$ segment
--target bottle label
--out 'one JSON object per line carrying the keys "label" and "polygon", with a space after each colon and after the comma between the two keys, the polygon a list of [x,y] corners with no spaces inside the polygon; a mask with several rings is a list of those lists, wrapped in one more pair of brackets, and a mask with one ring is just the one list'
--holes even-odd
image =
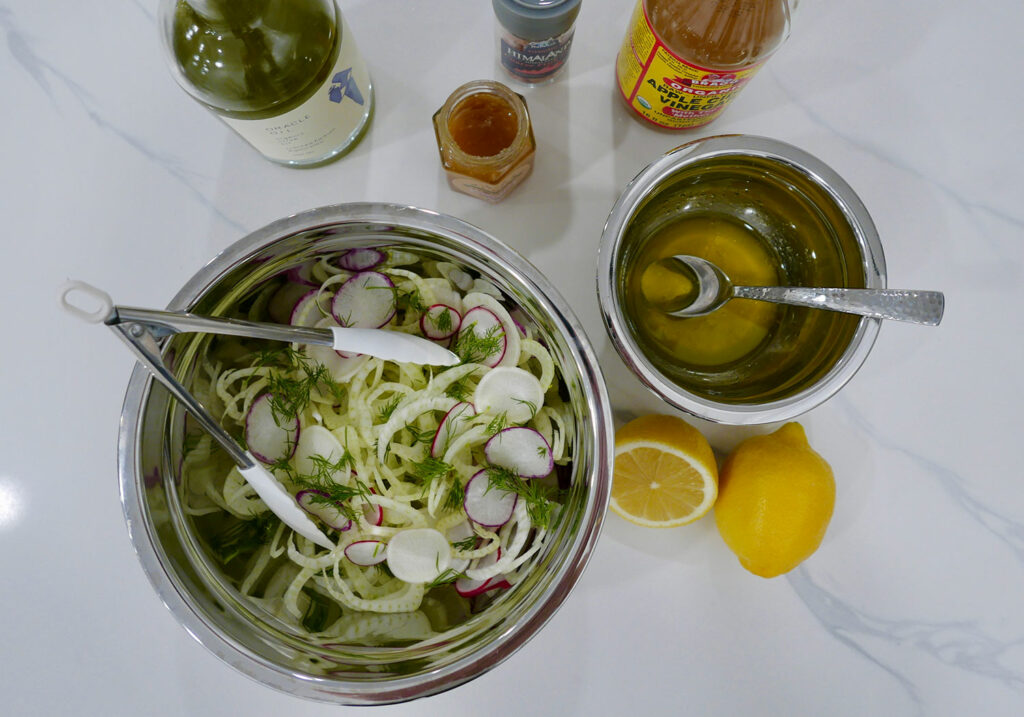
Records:
{"label": "bottle label", "polygon": [[501,64],[512,76],[528,82],[536,82],[551,76],[564,66],[570,52],[574,28],[570,29],[561,35],[538,41],[532,42],[508,33],[503,33],[500,42]]}
{"label": "bottle label", "polygon": [[703,68],[683,60],[666,47],[656,35],[645,10],[643,0],[639,0],[616,62],[616,76],[619,89],[627,103],[644,119],[658,126],[670,129],[687,129],[699,127],[710,122],[720,114],[726,105],[760,68],[762,63],[735,71],[722,71]]}
{"label": "bottle label", "polygon": [[269,159],[289,163],[314,163],[332,156],[351,142],[368,115],[372,101],[369,75],[345,19],[340,16],[341,45],[337,61],[323,85],[305,102],[289,112],[265,120],[249,120],[221,117],[223,121]]}

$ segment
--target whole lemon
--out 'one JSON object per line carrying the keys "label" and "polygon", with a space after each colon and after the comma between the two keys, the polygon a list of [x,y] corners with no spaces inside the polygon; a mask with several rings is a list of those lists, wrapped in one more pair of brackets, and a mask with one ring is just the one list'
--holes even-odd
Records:
{"label": "whole lemon", "polygon": [[742,442],[725,461],[719,475],[719,493],[714,509],[716,523],[722,537],[747,570],[762,577],[770,578],[790,571],[811,555],[820,545],[833,512],[835,497],[835,480],[829,464],[809,446],[802,425],[789,422],[772,434],[752,437]]}

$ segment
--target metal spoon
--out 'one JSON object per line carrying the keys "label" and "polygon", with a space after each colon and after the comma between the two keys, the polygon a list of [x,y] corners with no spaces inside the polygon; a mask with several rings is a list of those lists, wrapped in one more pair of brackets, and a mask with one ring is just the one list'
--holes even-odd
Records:
{"label": "metal spoon", "polygon": [[934,326],[940,323],[944,309],[944,297],[941,292],[911,290],[741,286],[733,285],[727,275],[716,265],[702,258],[689,255],[675,255],[658,261],[661,266],[684,274],[694,283],[690,290],[666,299],[651,300],[663,311],[675,317],[694,317],[709,314],[732,298],[745,298],[777,303],[824,309],[877,318],[903,321]]}

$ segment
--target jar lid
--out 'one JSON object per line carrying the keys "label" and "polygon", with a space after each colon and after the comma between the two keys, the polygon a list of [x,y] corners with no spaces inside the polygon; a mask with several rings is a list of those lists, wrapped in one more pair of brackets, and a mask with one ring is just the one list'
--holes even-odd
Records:
{"label": "jar lid", "polygon": [[510,33],[522,38],[533,41],[544,39],[562,34],[571,28],[580,10],[581,0],[492,0],[494,11],[501,25]]}

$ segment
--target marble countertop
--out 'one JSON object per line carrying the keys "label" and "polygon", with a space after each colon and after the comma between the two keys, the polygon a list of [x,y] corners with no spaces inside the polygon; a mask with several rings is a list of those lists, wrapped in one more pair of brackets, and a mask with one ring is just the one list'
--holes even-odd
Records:
{"label": "marble countertop", "polygon": [[[567,74],[555,84],[527,91],[539,148],[534,175],[496,207],[450,191],[441,175],[430,117],[453,88],[471,79],[496,77],[493,16],[488,3],[345,0],[340,3],[374,78],[378,107],[368,134],[349,156],[323,168],[293,171],[267,162],[176,87],[161,56],[154,1],[84,3],[0,0],[0,154],[3,170],[2,304],[8,307],[0,364],[0,711],[12,715],[334,715],[338,709],[275,692],[235,672],[191,638],[160,603],[135,558],[121,511],[115,463],[118,419],[133,359],[113,337],[60,312],[55,291],[69,276],[93,282],[127,305],[162,307],[200,266],[243,235],[275,219],[316,206],[359,200],[410,204],[455,215],[507,242],[557,281],[600,355],[618,418],[669,409],[641,386],[613,352],[600,319],[592,268],[605,217],[624,185],[647,163],[687,139],[718,133],[762,134],[795,144],[827,162],[853,186],[872,214],[885,245],[889,286],[944,290],[948,309],[939,329],[886,323],[863,370],[836,397],[801,418],[812,443],[836,470],[838,496],[834,518],[819,551],[789,575],[767,581],[743,571],[708,519],[673,531],[645,531],[610,514],[589,567],[562,609],[532,641],[498,668],[452,692],[407,704],[374,709],[374,715],[662,714],[715,715],[1024,715],[1024,471],[1021,466],[1024,330],[1021,140],[1024,6],[1011,0],[953,4],[802,2],[790,39],[716,124],[686,135],[654,131],[631,119],[614,94],[613,63],[633,6],[632,0],[585,1]],[[739,429],[698,423],[720,451],[767,427]]]}

